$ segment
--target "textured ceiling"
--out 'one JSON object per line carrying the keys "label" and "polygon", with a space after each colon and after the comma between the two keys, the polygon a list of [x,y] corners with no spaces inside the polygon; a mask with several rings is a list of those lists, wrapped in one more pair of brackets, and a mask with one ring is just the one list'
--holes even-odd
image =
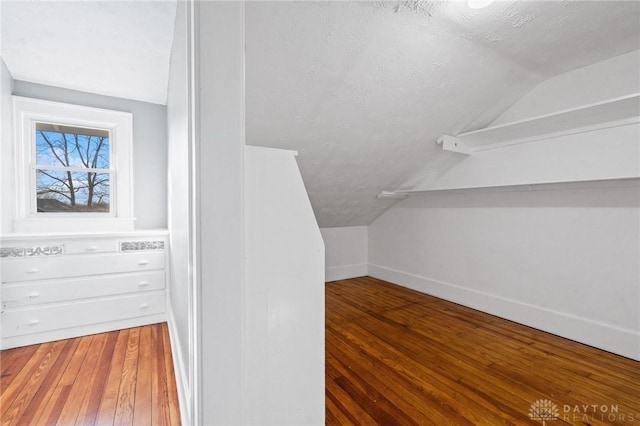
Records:
{"label": "textured ceiling", "polygon": [[640,48],[640,2],[540,1],[497,2],[482,10],[469,10],[464,2],[254,2],[246,5],[246,115],[248,144],[299,150],[299,164],[320,226],[368,225],[393,203],[375,198],[379,191],[393,189],[410,180],[435,153],[437,136],[484,127],[535,86],[551,76]]}
{"label": "textured ceiling", "polygon": [[[246,98],[247,144],[299,150],[299,164],[320,226],[367,225],[393,203],[376,199],[376,194],[410,181],[436,153],[435,139],[442,134],[455,134],[487,125],[539,83],[552,76],[640,48],[640,1],[533,1],[497,2],[482,10],[470,10],[465,3],[439,0],[419,2],[249,2],[246,6]],[[2,57],[15,79],[164,104],[176,5],[175,0],[137,1],[2,1]]]}
{"label": "textured ceiling", "polygon": [[14,79],[160,104],[166,104],[169,63],[177,1],[13,1],[2,0],[2,57]]}

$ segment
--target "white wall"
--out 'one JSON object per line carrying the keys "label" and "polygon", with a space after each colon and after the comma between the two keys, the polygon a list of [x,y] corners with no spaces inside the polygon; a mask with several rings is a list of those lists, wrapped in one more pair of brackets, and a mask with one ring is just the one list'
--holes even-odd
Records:
{"label": "white wall", "polygon": [[11,97],[14,82],[3,60],[0,57],[0,157],[0,236],[12,231],[12,214],[15,201],[13,188],[15,188],[15,178],[13,165],[12,112],[12,101]]}
{"label": "white wall", "polygon": [[[516,144],[477,151],[468,156],[441,151],[428,161],[419,175],[404,185],[402,189],[446,190],[450,189],[522,185],[526,184],[636,178],[640,177],[640,127],[638,115],[640,108],[636,100],[617,105],[620,116],[616,116],[610,106],[606,114],[601,109],[597,116],[593,111],[582,118],[573,118],[578,121],[572,132],[557,132],[552,125],[545,131],[545,123],[540,123],[528,134],[516,135],[517,139],[526,138]],[[540,84],[506,111],[492,125],[499,125],[593,104],[640,93],[640,51],[634,51],[607,60],[552,77]],[[588,122],[589,117],[603,117],[602,123]],[[635,102],[636,118],[632,118],[630,108]]]}
{"label": "white wall", "polygon": [[325,245],[325,281],[329,282],[344,279],[358,277],[367,275],[368,251],[368,230],[366,226],[356,226],[352,227],[320,228]]}
{"label": "white wall", "polygon": [[170,253],[170,279],[168,311],[170,332],[176,376],[180,399],[180,406],[183,424],[192,424],[194,375],[191,355],[194,351],[192,313],[193,280],[191,273],[190,239],[191,199],[190,195],[191,167],[190,155],[192,144],[190,136],[190,90],[188,74],[189,69],[187,19],[187,2],[178,2],[171,57],[167,103],[168,163],[168,220]]}
{"label": "white wall", "polygon": [[640,359],[640,244],[640,188],[635,185],[615,188],[564,189],[547,191],[484,193],[445,193],[413,195],[384,214],[369,227],[369,274],[396,283],[493,314],[630,357]]}
{"label": "white wall", "polygon": [[[12,190],[15,186],[14,181],[12,148],[12,144],[7,142],[12,140],[11,126],[12,120],[12,104],[11,95],[13,84],[13,80],[2,58],[0,56],[0,236],[11,230],[11,226],[14,199]],[[0,325],[0,337],[2,334],[1,323]]]}
{"label": "white wall", "polygon": [[167,147],[166,106],[99,95],[16,80],[14,84],[13,94],[21,96],[80,105],[129,112],[133,113],[133,169],[134,201],[135,229],[142,229],[167,228]]}
{"label": "white wall", "polygon": [[507,186],[535,184],[640,178],[640,143],[640,123],[636,122],[613,127],[594,129],[587,131],[475,152],[468,156],[444,151],[437,154],[443,157],[454,156],[453,161],[442,167],[432,170],[425,179],[413,188],[423,190],[442,190]]}
{"label": "white wall", "polygon": [[260,425],[323,425],[325,420],[324,331],[324,244],[293,152],[259,147],[247,147],[245,153],[245,254],[246,264],[244,305],[245,309],[244,354],[245,424]]}
{"label": "white wall", "polygon": [[640,49],[607,60],[583,67],[567,73],[560,74],[541,83],[502,114],[491,125],[504,124],[550,113],[578,107],[640,92]]}
{"label": "white wall", "polygon": [[[369,274],[452,301],[636,359],[640,358],[640,188],[637,181],[569,184],[535,188],[531,191],[512,189],[507,191],[471,190],[414,194],[379,217],[369,228]],[[609,78],[607,64],[553,78],[562,84],[554,85],[554,99],[550,107],[569,106],[578,91],[571,82],[578,81],[587,92],[591,84],[604,87]],[[637,71],[633,65],[623,69],[627,78],[619,77],[621,71],[615,64],[610,74],[629,83],[616,94],[622,96],[636,92]],[[521,118],[553,111],[531,110],[535,102],[512,115]],[[548,92],[544,83],[528,96],[543,103]],[[629,157],[636,172],[640,169],[640,159],[637,155]],[[610,161],[605,149],[600,155],[603,162]],[[548,150],[548,160],[554,162],[554,150]],[[507,158],[503,164],[505,176],[509,176]]]}
{"label": "white wall", "polygon": [[196,114],[197,126],[195,164],[197,179],[194,197],[197,202],[195,224],[197,231],[196,245],[199,249],[196,261],[199,265],[196,296],[199,301],[199,333],[201,370],[198,376],[201,381],[201,425],[230,425],[243,423],[243,404],[242,371],[244,356],[242,346],[244,312],[243,307],[244,290],[243,233],[244,216],[243,200],[244,142],[244,5],[240,2],[196,2],[197,60],[196,92],[199,96]]}

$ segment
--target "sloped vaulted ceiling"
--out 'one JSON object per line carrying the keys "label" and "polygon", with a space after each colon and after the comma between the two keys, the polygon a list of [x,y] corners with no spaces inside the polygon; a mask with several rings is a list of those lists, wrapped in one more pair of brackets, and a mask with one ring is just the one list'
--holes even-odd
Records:
{"label": "sloped vaulted ceiling", "polygon": [[548,77],[640,48],[640,3],[635,1],[535,1],[497,2],[484,9],[470,10],[464,2],[436,1],[408,2],[260,2],[246,3],[246,112],[248,144],[299,150],[300,166],[320,227],[367,225],[393,204],[389,201],[376,199],[377,192],[396,188],[413,176],[436,151],[436,137],[486,126],[522,96]]}
{"label": "sloped vaulted ceiling", "polygon": [[176,10],[176,0],[136,1],[48,1],[0,0],[2,37],[2,56],[14,79],[100,94],[161,104],[166,103],[170,56]]}
{"label": "sloped vaulted ceiling", "polygon": [[[498,1],[484,9],[470,10],[464,1],[437,0],[394,2],[295,2],[246,2],[246,115],[248,144],[299,150],[300,167],[320,226],[367,225],[393,203],[375,198],[378,191],[395,189],[412,178],[436,153],[436,137],[485,126],[539,83],[555,75],[640,48],[640,1]],[[134,1],[0,1],[2,16],[2,55],[15,79],[164,104],[176,5],[174,0]]]}

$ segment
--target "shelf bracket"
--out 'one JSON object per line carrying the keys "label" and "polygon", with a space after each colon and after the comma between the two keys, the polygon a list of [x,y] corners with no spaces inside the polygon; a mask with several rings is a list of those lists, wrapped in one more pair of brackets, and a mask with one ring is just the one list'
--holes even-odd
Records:
{"label": "shelf bracket", "polygon": [[436,140],[437,144],[441,144],[444,150],[462,154],[467,155],[471,154],[469,147],[463,142],[459,139],[455,137],[447,135],[442,135]]}
{"label": "shelf bracket", "polygon": [[376,198],[381,199],[390,199],[401,200],[406,198],[410,195],[409,194],[400,192],[390,191],[380,191],[382,192],[378,193]]}

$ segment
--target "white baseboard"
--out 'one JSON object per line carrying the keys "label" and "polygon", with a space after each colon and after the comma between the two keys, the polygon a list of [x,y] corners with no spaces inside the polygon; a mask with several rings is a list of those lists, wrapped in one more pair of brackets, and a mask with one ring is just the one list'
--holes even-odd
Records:
{"label": "white baseboard", "polygon": [[424,293],[507,319],[522,324],[633,359],[640,360],[640,333],[632,330],[620,328],[607,324],[529,304],[432,279],[376,265],[368,264],[368,272],[370,276],[390,282]]}
{"label": "white baseboard", "polygon": [[173,363],[177,386],[181,420],[182,425],[192,425],[191,421],[192,417],[191,412],[190,393],[188,383],[189,385],[187,370],[188,363],[182,358],[181,341],[176,326],[175,317],[171,305],[167,301],[167,316],[168,327],[170,338]]}
{"label": "white baseboard", "polygon": [[350,265],[331,267],[325,267],[325,281],[327,282],[358,277],[365,276],[367,275],[367,264],[354,264]]}
{"label": "white baseboard", "polygon": [[83,336],[114,331],[129,328],[164,322],[167,320],[165,313],[161,313],[152,315],[118,320],[101,323],[90,324],[81,326],[47,331],[42,332],[2,338],[0,342],[0,350],[2,350],[64,339],[68,339]]}

